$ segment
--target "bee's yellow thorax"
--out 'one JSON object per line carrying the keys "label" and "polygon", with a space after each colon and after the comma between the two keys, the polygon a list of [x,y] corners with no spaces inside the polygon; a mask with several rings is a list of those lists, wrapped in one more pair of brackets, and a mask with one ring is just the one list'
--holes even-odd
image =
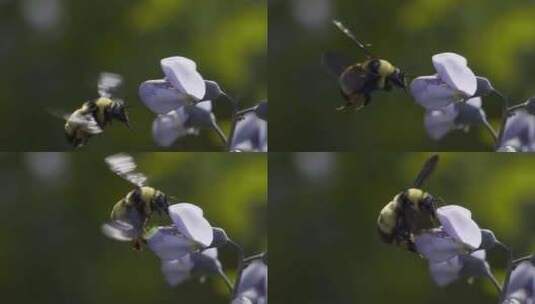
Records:
{"label": "bee's yellow thorax", "polygon": [[156,191],[154,188],[150,187],[142,187],[140,188],[141,194],[141,199],[146,203],[151,202],[154,197],[156,193]]}
{"label": "bee's yellow thorax", "polygon": [[419,189],[412,188],[407,190],[407,197],[410,202],[417,205],[420,201],[424,199],[425,195],[425,192]]}
{"label": "bee's yellow thorax", "polygon": [[389,76],[395,72],[395,68],[392,64],[385,60],[382,60],[381,58],[378,72],[381,76],[385,77]]}

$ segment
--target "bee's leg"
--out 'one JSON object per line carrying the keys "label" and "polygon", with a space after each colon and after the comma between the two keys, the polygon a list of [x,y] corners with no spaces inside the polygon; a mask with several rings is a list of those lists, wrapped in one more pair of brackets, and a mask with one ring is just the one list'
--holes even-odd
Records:
{"label": "bee's leg", "polygon": [[364,101],[361,107],[360,108],[368,105],[371,101],[371,95],[369,94],[365,94],[364,97]]}
{"label": "bee's leg", "polygon": [[137,251],[141,251],[142,249],[142,240],[140,238],[136,238],[133,243],[133,249]]}
{"label": "bee's leg", "polygon": [[384,86],[384,90],[387,91],[391,91],[393,86],[392,87],[392,83],[389,79],[385,79]]}

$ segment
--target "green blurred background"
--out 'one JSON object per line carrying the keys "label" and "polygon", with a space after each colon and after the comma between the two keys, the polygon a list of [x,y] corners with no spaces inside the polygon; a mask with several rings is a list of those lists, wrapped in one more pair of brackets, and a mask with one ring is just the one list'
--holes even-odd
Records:
{"label": "green blurred background", "polygon": [[[390,151],[488,151],[492,149],[490,136],[479,126],[468,134],[454,132],[438,143],[429,140],[423,126],[424,110],[402,91],[375,94],[372,105],[358,113],[339,113],[333,109],[343,102],[335,81],[321,64],[321,54],[328,50],[338,50],[356,61],[363,61],[364,55],[352,42],[332,25],[331,19],[339,19],[356,32],[359,39],[371,44],[374,53],[389,60],[412,76],[435,74],[431,61],[432,54],[449,51],[464,55],[475,73],[490,78],[494,86],[510,97],[514,103],[522,102],[535,94],[532,75],[535,68],[535,1],[529,0],[413,0],[401,1],[379,0],[269,0],[269,61],[270,99],[275,103],[272,108],[270,136],[272,140],[270,146],[273,151],[343,151],[359,149],[378,149]],[[501,113],[501,101],[494,97],[484,98],[484,106],[492,124],[497,127]]]}
{"label": "green blurred background", "polygon": [[[410,185],[429,154],[423,153],[372,154],[354,153],[273,153],[269,161],[269,219],[270,259],[275,262],[270,265],[270,300],[275,303],[432,303],[440,304],[461,303],[494,303],[498,301],[495,290],[488,281],[478,278],[472,286],[461,280],[445,288],[439,288],[432,282],[426,262],[416,255],[382,243],[376,231],[376,219],[382,207],[398,193]],[[461,205],[471,210],[475,220],[481,227],[493,230],[499,239],[515,249],[518,256],[535,252],[535,190],[534,157],[514,154],[467,153],[441,153],[438,168],[423,188],[448,203]],[[489,259],[499,280],[504,278],[505,254],[498,249],[489,251]]]}
{"label": "green blurred background", "polygon": [[[97,96],[96,84],[100,71],[120,73],[126,80],[120,96],[133,107],[130,111],[134,132],[119,124],[107,129],[104,135],[93,139],[84,150],[103,151],[111,149],[147,151],[156,149],[151,134],[151,125],[155,115],[142,105],[137,94],[138,86],[143,80],[164,78],[159,63],[163,57],[181,55],[194,59],[203,78],[217,81],[227,93],[240,101],[243,107],[250,106],[267,97],[266,61],[267,53],[267,6],[265,0],[99,0],[85,1],[63,0],[0,0],[0,105],[0,148],[7,150],[58,151],[71,149],[64,140],[62,120],[50,115],[48,109],[72,112],[84,101]],[[215,133],[207,131],[208,135],[181,140],[173,149],[198,151],[221,150],[221,145]],[[230,127],[230,104],[221,98],[215,105],[216,115],[227,134]]]}
{"label": "green blurred background", "polygon": [[[108,219],[113,205],[133,187],[109,171],[103,160],[105,153],[30,153],[22,154],[0,153],[1,180],[3,187],[0,240],[0,284],[4,301],[22,303],[169,303],[228,303],[228,291],[219,277],[211,277],[203,284],[191,280],[174,288],[168,287],[161,272],[159,259],[148,249],[136,253],[129,243],[118,242],[107,238],[100,232],[100,226]],[[135,153],[134,157],[139,165],[139,170],[149,176],[149,184],[184,202],[191,202],[203,208],[206,217],[213,226],[223,227],[232,239],[243,245],[249,255],[267,249],[267,163],[265,154],[195,153]],[[233,248],[222,248],[220,258],[232,279],[237,259]]]}

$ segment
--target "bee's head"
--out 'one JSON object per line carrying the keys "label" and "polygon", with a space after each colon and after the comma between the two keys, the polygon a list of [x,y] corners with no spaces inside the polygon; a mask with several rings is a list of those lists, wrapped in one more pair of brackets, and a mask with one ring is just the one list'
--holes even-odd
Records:
{"label": "bee's head", "polygon": [[164,214],[169,214],[168,211],[168,199],[167,195],[159,191],[158,191],[155,196],[153,202],[153,209],[158,211],[157,212],[161,215],[163,210]]}
{"label": "bee's head", "polygon": [[433,216],[435,215],[435,211],[437,207],[436,204],[436,199],[430,194],[420,189],[411,188],[411,189],[406,190],[405,194],[405,198],[417,208],[417,209]]}
{"label": "bee's head", "polygon": [[388,77],[392,82],[395,85],[403,89],[406,89],[408,86],[408,79],[404,72],[402,72],[399,68],[395,68],[394,72]]}
{"label": "bee's head", "polygon": [[116,100],[111,107],[111,116],[116,119],[122,122],[127,126],[130,127],[128,114],[127,110],[127,106],[124,101],[120,100]]}

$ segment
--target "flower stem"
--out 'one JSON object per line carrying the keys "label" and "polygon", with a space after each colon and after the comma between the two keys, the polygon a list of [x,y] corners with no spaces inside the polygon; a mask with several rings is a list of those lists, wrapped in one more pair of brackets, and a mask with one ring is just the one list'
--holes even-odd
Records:
{"label": "flower stem", "polygon": [[492,126],[488,121],[487,119],[483,119],[483,124],[492,137],[494,141],[496,147],[499,143],[498,142],[498,135],[497,133]]}
{"label": "flower stem", "polygon": [[220,267],[218,270],[218,272],[219,276],[223,279],[226,285],[229,290],[230,294],[233,294],[233,286],[230,280],[225,273]]}
{"label": "flower stem", "polygon": [[502,115],[499,133],[497,138],[496,145],[495,147],[498,148],[502,140],[503,134],[505,127],[506,122],[509,115],[509,110],[508,112],[509,106],[509,102],[507,98],[499,91],[495,89],[494,88],[493,93],[496,95],[503,101],[502,111]]}
{"label": "flower stem", "polygon": [[238,115],[239,111],[239,103],[232,98],[228,95],[224,93],[223,92],[223,96],[231,103],[233,108],[232,111],[232,123],[229,135],[229,139],[226,146],[228,151],[230,151],[232,143],[232,139],[233,139],[236,126],[240,116]]}
{"label": "flower stem", "polygon": [[497,242],[497,246],[498,245],[506,251],[508,256],[507,259],[507,270],[505,278],[503,282],[503,286],[501,294],[499,303],[501,303],[504,301],[505,295],[507,292],[507,288],[509,283],[509,279],[514,266],[513,265],[513,250],[506,245],[500,242]]}
{"label": "flower stem", "polygon": [[220,138],[226,148],[227,144],[228,146],[228,141],[224,133],[215,120],[216,119],[212,120],[212,127],[216,132]]}
{"label": "flower stem", "polygon": [[500,295],[502,294],[502,287],[495,277],[490,270],[487,274],[487,278],[489,278],[489,279],[497,290]]}
{"label": "flower stem", "polygon": [[240,283],[243,270],[245,264],[244,261],[244,253],[242,247],[237,243],[230,239],[229,238],[228,244],[232,245],[237,251],[238,253],[238,259],[237,276],[235,281],[234,284],[232,295],[232,299],[234,299],[235,298],[238,291],[238,287]]}
{"label": "flower stem", "polygon": [[512,263],[515,266],[523,262],[532,260],[535,257],[532,255],[528,255],[530,256],[527,256],[513,260]]}
{"label": "flower stem", "polygon": [[264,259],[266,255],[266,253],[264,252],[251,256],[247,257],[243,259],[243,263],[249,263],[255,260],[260,259]]}

